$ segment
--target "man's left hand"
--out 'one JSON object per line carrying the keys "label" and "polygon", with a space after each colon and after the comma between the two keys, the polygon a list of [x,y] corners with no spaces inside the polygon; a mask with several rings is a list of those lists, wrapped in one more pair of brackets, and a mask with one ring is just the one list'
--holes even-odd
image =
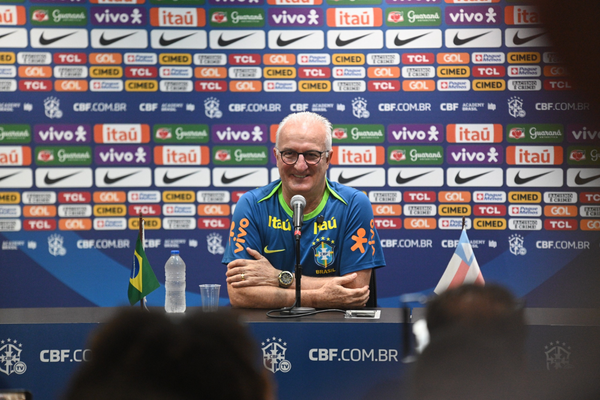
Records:
{"label": "man's left hand", "polygon": [[235,288],[253,286],[279,286],[278,276],[280,271],[274,268],[266,258],[256,250],[247,247],[246,250],[255,260],[243,259],[237,259],[231,262],[227,265],[226,280],[228,284]]}

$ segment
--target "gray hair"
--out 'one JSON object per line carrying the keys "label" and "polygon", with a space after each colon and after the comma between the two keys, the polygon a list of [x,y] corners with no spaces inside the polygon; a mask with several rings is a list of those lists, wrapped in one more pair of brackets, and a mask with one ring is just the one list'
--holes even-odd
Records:
{"label": "gray hair", "polygon": [[276,133],[276,146],[278,146],[280,134],[284,126],[289,122],[299,122],[303,121],[314,122],[321,124],[325,130],[325,136],[326,150],[329,151],[332,149],[332,125],[328,119],[318,114],[311,112],[306,111],[304,112],[292,113],[285,117],[280,123]]}

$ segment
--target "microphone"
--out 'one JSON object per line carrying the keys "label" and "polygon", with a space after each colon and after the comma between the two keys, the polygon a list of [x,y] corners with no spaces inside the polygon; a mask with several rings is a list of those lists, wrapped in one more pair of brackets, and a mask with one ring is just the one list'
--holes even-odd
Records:
{"label": "microphone", "polygon": [[303,211],[306,205],[306,199],[301,195],[294,195],[291,200],[291,207],[293,211],[293,220],[295,235],[299,237],[301,234],[301,228],[303,224]]}

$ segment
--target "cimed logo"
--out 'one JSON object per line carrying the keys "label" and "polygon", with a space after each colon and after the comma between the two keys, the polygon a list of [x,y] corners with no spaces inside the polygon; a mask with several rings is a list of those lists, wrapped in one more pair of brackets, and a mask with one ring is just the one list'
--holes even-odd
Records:
{"label": "cimed logo", "polygon": [[514,234],[509,237],[509,248],[510,252],[516,256],[521,255],[526,255],[527,251],[527,250],[524,246],[524,239],[521,235],[515,234]]}
{"label": "cimed logo", "polygon": [[0,340],[0,371],[7,375],[11,375],[13,373],[20,375],[26,371],[27,367],[25,363],[21,361],[22,344],[18,343],[17,340],[5,339],[7,340]]}
{"label": "cimed logo", "polygon": [[272,337],[267,339],[261,343],[261,347],[263,354],[263,364],[267,370],[271,371],[274,374],[279,371],[286,373],[290,371],[292,366],[290,361],[285,359],[285,354],[287,350],[287,343],[283,342],[281,338]]}
{"label": "cimed logo", "polygon": [[210,98],[205,99],[204,103],[205,113],[206,116],[212,119],[217,118],[221,118],[223,114],[221,110],[220,112],[219,105],[220,107],[220,101],[214,97],[210,97]]}
{"label": "cimed logo", "polygon": [[44,102],[45,115],[51,119],[59,119],[63,117],[63,113],[60,109],[60,100],[57,98],[52,96],[45,99]]}

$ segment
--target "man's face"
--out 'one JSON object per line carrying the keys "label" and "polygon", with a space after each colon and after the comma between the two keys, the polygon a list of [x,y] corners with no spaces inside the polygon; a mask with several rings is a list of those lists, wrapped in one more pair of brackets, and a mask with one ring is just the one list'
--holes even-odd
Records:
{"label": "man's face", "polygon": [[[293,195],[300,194],[310,199],[314,197],[319,199],[325,189],[325,184],[326,172],[329,166],[331,151],[327,156],[323,154],[318,164],[314,165],[310,165],[306,163],[303,155],[299,155],[297,162],[293,165],[284,164],[280,156],[276,151],[277,165],[282,182],[284,194],[288,199]],[[292,150],[300,153],[312,150],[321,151],[327,150],[325,130],[320,123],[308,121],[290,121],[284,127],[280,134],[278,146],[279,151]]]}

